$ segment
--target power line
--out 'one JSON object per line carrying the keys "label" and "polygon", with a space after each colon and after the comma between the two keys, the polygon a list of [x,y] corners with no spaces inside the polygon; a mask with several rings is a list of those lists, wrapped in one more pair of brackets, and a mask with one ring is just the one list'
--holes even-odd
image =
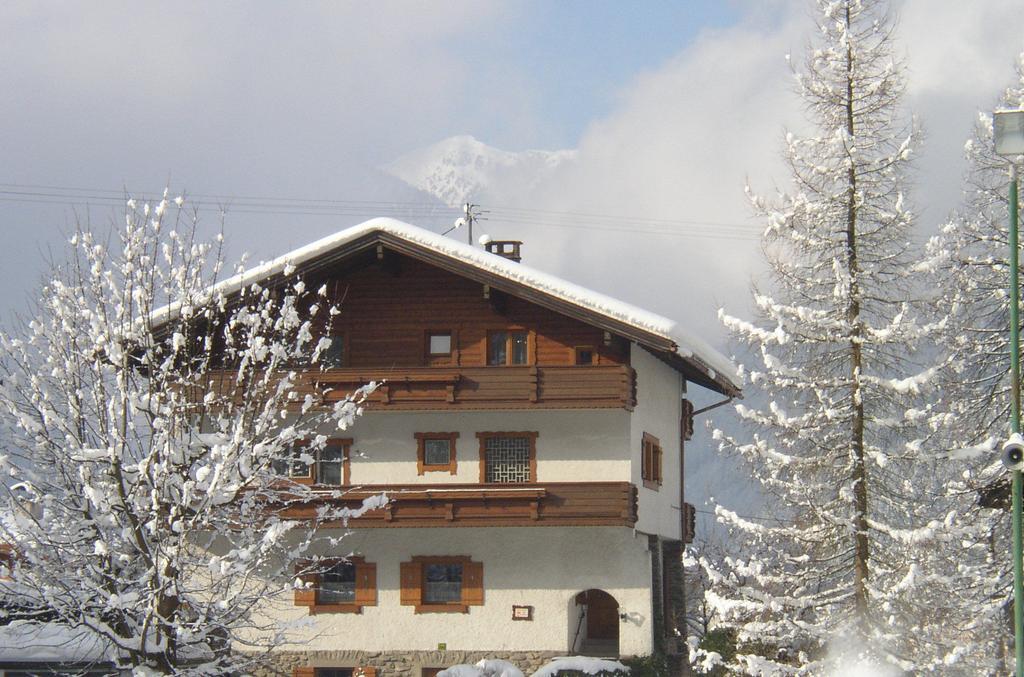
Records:
{"label": "power line", "polygon": [[[380,205],[429,207],[454,212],[457,208],[420,202],[312,198],[308,197],[281,197],[225,194],[219,193],[185,193],[188,198],[208,199],[231,202],[244,201],[286,202],[303,204],[316,203],[331,205]],[[149,193],[135,193],[131,191],[38,184],[0,183],[0,193],[39,194],[39,190],[58,191],[57,197],[75,197],[106,200],[123,200],[128,197],[149,195]],[[65,195],[67,193],[87,193],[81,196]]]}
{"label": "power line", "polygon": [[[793,520],[784,520],[779,518],[749,515],[739,514],[741,513],[734,513],[739,517],[746,519],[756,520],[770,522],[776,522],[782,524],[790,525],[797,523]],[[717,512],[696,508],[695,511],[699,513],[717,516]]]}
{"label": "power line", "polygon": [[[359,200],[197,193],[186,196],[199,201],[192,206],[198,210],[247,214],[322,216],[360,215],[372,211],[401,216],[427,218],[441,217],[447,218],[457,212],[456,208],[419,202]],[[524,208],[503,207],[494,209],[494,220],[512,224],[599,231],[647,234],[689,238],[736,239],[757,239],[757,235],[741,224],[704,223],[695,221],[630,217]],[[74,206],[90,202],[113,206],[119,205],[130,195],[130,191],[43,184],[0,183],[0,202],[15,202]],[[205,205],[200,200],[214,200],[225,204]],[[669,230],[663,226],[674,224],[682,228]]]}

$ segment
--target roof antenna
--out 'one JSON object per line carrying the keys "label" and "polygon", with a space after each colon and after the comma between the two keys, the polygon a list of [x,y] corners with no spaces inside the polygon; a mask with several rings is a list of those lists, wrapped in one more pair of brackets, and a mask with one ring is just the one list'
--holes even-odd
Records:
{"label": "roof antenna", "polygon": [[467,231],[467,242],[474,247],[473,232],[473,226],[476,222],[487,220],[482,214],[489,213],[489,210],[480,210],[478,205],[467,202],[463,204],[463,216],[459,217],[449,229],[441,235],[445,235],[464,226],[468,226]]}

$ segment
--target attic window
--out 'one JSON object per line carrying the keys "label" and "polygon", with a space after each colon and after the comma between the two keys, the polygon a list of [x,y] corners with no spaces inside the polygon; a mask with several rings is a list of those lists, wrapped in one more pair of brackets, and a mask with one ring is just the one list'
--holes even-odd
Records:
{"label": "attic window", "polygon": [[488,365],[493,366],[524,365],[528,364],[529,332],[522,330],[515,331],[493,331],[488,333]]}
{"label": "attic window", "polygon": [[575,348],[575,365],[590,365],[594,363],[594,348],[591,346],[579,346]]}
{"label": "attic window", "polygon": [[428,354],[432,357],[445,356],[449,356],[452,351],[452,335],[449,330],[444,332],[428,332],[427,341]]}

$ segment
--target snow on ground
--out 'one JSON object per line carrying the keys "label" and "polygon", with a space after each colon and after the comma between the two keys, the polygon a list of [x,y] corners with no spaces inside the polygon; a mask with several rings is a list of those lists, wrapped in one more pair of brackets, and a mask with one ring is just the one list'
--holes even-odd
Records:
{"label": "snow on ground", "polygon": [[[629,668],[616,661],[578,656],[553,659],[536,672],[531,677],[554,677],[562,671],[577,671],[589,675],[595,675],[603,672],[629,674]],[[474,665],[461,664],[450,667],[440,672],[437,677],[523,677],[523,673],[513,664],[503,660],[485,659]]]}
{"label": "snow on ground", "polygon": [[555,659],[534,673],[533,677],[554,677],[561,671],[578,671],[590,675],[595,675],[602,672],[616,672],[629,675],[629,669],[620,662],[611,660],[576,656],[571,657]]}

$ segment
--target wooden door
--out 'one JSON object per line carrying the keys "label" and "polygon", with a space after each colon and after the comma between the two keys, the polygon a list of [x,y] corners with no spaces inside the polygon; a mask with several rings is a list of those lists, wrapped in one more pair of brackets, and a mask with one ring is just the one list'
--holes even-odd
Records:
{"label": "wooden door", "polygon": [[618,604],[612,596],[602,590],[588,590],[587,594],[587,638],[593,640],[618,640],[619,625],[618,610]]}

